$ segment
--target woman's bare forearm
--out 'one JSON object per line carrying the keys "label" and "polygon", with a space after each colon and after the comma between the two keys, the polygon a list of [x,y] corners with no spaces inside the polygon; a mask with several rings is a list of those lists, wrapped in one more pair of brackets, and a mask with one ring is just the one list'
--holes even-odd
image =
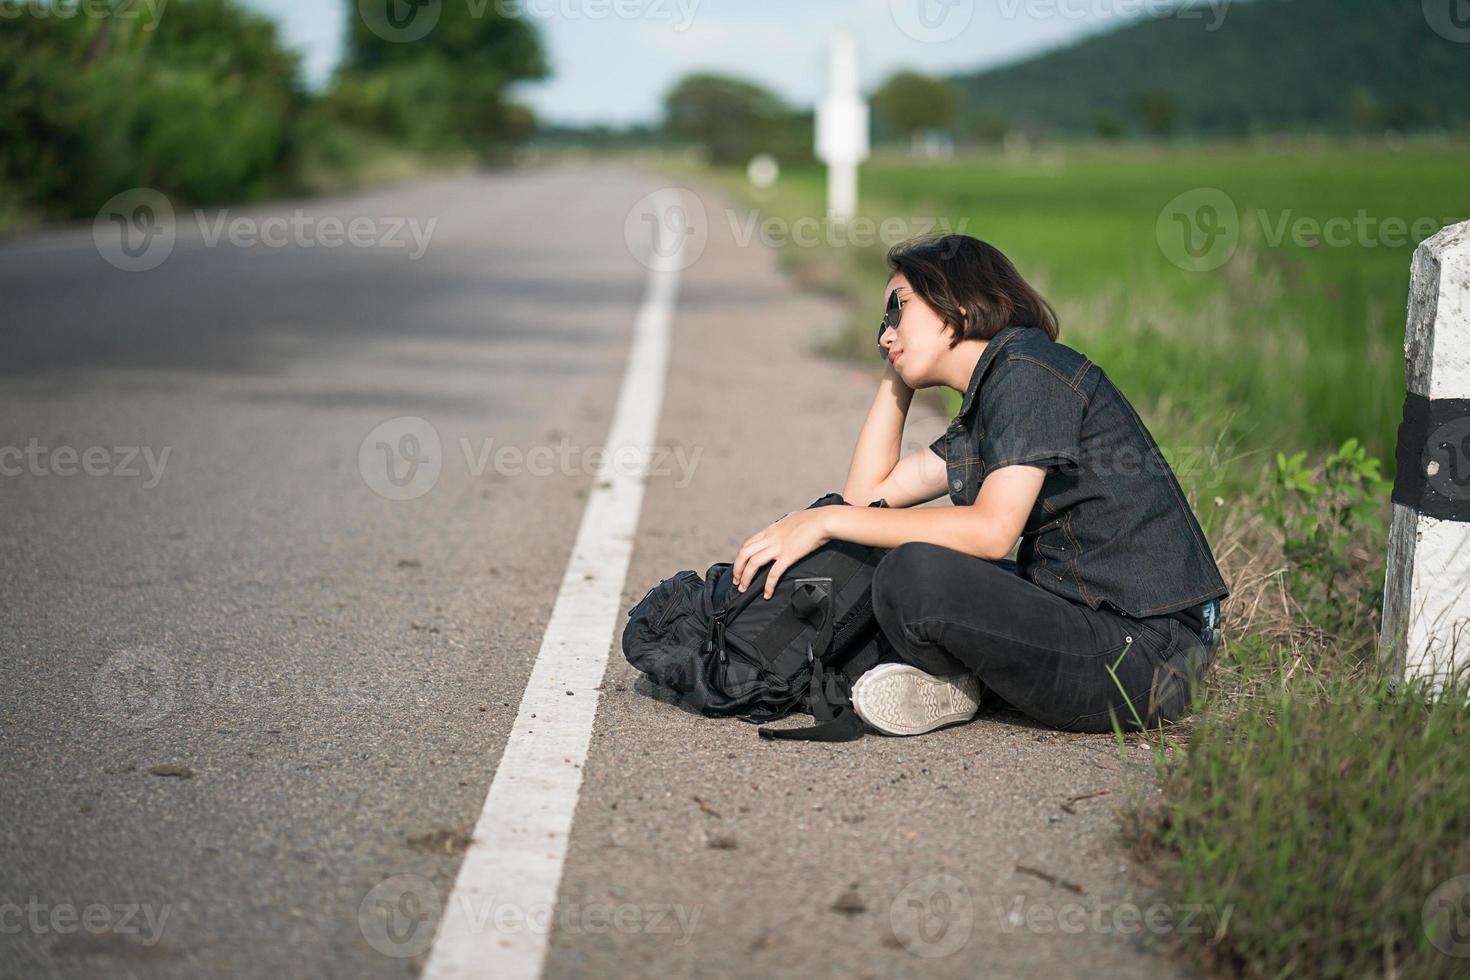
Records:
{"label": "woman's bare forearm", "polygon": [[900,457],[902,432],[914,392],[889,365],[886,369],[857,441],[843,489],[843,497],[847,500],[869,499],[871,492],[892,472]]}

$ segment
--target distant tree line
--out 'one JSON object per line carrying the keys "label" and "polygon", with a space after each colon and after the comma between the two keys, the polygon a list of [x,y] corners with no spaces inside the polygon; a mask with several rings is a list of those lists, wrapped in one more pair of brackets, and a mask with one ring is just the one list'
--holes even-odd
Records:
{"label": "distant tree line", "polygon": [[1470,48],[1431,29],[1422,0],[1253,0],[1201,8],[1192,16],[1155,16],[1013,65],[949,79],[961,97],[957,125],[960,135],[985,138],[1000,120],[1005,127],[1103,136],[1192,134],[1206,136],[1242,136],[1250,133],[1311,130],[1333,133],[1462,128],[1470,124]]}
{"label": "distant tree line", "polygon": [[[770,154],[783,164],[809,164],[814,161],[815,123],[813,110],[794,109],[767,88],[751,81],[702,72],[684,77],[665,95],[662,138],[701,146],[712,163],[742,166],[759,153]],[[956,110],[956,91],[941,80],[911,72],[900,72],[888,80],[871,98],[871,130],[874,141],[901,136],[909,139],[924,131],[950,127]]]}
{"label": "distant tree line", "polygon": [[56,16],[48,0],[19,4],[11,0],[0,33],[0,194],[45,217],[87,217],[116,192],[138,186],[154,187],[184,203],[215,204],[245,201],[298,190],[304,168],[322,146],[391,146],[426,154],[458,152],[493,161],[525,136],[535,124],[530,112],[507,98],[511,83],[548,74],[539,37],[528,23],[501,15],[494,4],[474,18],[465,5],[445,4],[438,23],[423,39],[395,44],[375,35],[360,18],[356,0],[342,4],[351,25],[345,62],[327,91],[317,96],[305,90],[297,55],[283,46],[275,22],[230,0],[170,0],[150,22],[153,6],[125,0],[87,6],[87,15]]}
{"label": "distant tree line", "polygon": [[[940,78],[906,70],[894,74],[870,94],[873,142],[916,142],[926,133],[939,130],[962,142],[999,143],[1011,132],[1068,134],[1109,139],[1247,135],[1259,132],[1314,131],[1341,133],[1470,128],[1470,47],[1433,31],[1420,0],[1243,0],[1226,5],[1212,4],[1173,16],[1150,17],[1015,64],[979,73]],[[681,80],[665,98],[664,134],[704,146],[713,162],[742,165],[758,152],[770,152],[784,163],[812,161],[812,113],[797,111],[754,82],[701,73]]]}
{"label": "distant tree line", "polygon": [[782,163],[809,162],[813,159],[813,113],[790,108],[779,96],[756,83],[714,74],[690,74],[678,82],[664,97],[664,127],[669,136],[702,145],[712,163],[743,165],[757,153],[769,153]]}

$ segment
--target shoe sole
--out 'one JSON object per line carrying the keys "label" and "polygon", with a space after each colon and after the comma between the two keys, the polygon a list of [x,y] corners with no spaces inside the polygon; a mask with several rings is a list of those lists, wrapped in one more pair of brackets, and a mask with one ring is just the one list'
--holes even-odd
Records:
{"label": "shoe sole", "polygon": [[914,735],[926,733],[947,725],[968,720],[977,713],[981,687],[978,677],[968,674],[939,678],[906,664],[883,664],[866,671],[854,684],[850,694],[854,710],[867,725],[880,732],[893,735]]}

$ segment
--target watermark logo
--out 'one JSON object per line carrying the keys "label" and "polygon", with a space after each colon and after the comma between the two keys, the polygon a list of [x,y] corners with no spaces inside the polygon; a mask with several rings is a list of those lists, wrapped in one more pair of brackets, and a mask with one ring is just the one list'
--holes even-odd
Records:
{"label": "watermark logo", "polygon": [[1012,20],[1023,14],[1029,19],[1098,20],[1108,18],[1131,20],[1175,18],[1182,20],[1204,20],[1206,32],[1213,33],[1223,25],[1229,6],[1237,0],[1207,0],[1197,3],[1182,3],[1178,0],[998,0],[998,12],[1003,19]]}
{"label": "watermark logo", "polygon": [[31,437],[24,446],[0,446],[0,477],[11,478],[27,475],[39,478],[85,476],[96,477],[142,478],[143,489],[151,490],[160,485],[172,447],[165,446],[158,450],[151,446],[91,446],[80,448],[68,445],[42,445],[37,437]]}
{"label": "watermark logo", "polygon": [[912,953],[922,958],[933,959],[949,956],[963,948],[968,942],[973,928],[974,912],[973,900],[967,887],[961,880],[949,874],[941,873],[928,876],[908,884],[891,903],[889,913],[890,926],[895,937]]}
{"label": "watermark logo", "polygon": [[1422,907],[1421,914],[1425,934],[1435,948],[1446,955],[1458,958],[1470,958],[1470,874],[1450,878],[1433,890]]}
{"label": "watermark logo", "polygon": [[1243,224],[1249,219],[1264,246],[1273,250],[1289,245],[1298,249],[1337,248],[1401,248],[1417,244],[1456,220],[1452,218],[1384,216],[1360,208],[1354,215],[1338,214],[1325,217],[1301,214],[1290,208],[1274,212],[1259,208],[1242,211],[1230,196],[1217,188],[1194,188],[1171,200],[1160,212],[1156,226],[1157,241],[1166,259],[1185,271],[1203,272],[1218,269],[1234,256],[1241,242]]}
{"label": "watermark logo", "polygon": [[1425,465],[1427,482],[1439,494],[1449,500],[1470,499],[1470,415],[1443,422],[1430,434],[1426,445],[1429,458]]}
{"label": "watermark logo", "polygon": [[1022,929],[1033,934],[1061,933],[1066,934],[1137,935],[1145,932],[1156,935],[1182,934],[1206,936],[1205,945],[1215,945],[1226,933],[1235,908],[1233,903],[1220,908],[1211,903],[1166,904],[1160,903],[1141,905],[1131,902],[1112,903],[1094,899],[1067,901],[1056,904],[1029,901],[1026,895],[1016,895],[1009,903],[1000,896],[991,896],[992,913],[1002,932],[1013,933]]}
{"label": "watermark logo", "polygon": [[[228,716],[239,719],[269,715],[288,704],[306,704],[341,710],[376,709],[400,699],[402,692],[380,676],[344,684],[339,678],[279,666],[300,661],[293,650],[285,649],[279,663],[251,669],[212,660],[179,663],[157,648],[142,647],[117,651],[106,660],[93,679],[92,694],[102,716],[120,728],[137,731],[152,728],[177,709],[186,709],[193,715]],[[412,628],[437,633],[439,627],[415,622]]]}
{"label": "watermark logo", "polygon": [[115,0],[0,0],[0,21],[29,16],[39,19],[54,18],[64,20],[80,17],[97,20],[106,19],[124,21],[136,20],[146,15],[140,29],[151,32],[157,28],[169,0],[134,0],[120,4]]}
{"label": "watermark logo", "polygon": [[742,214],[736,209],[726,208],[725,215],[732,237],[738,246],[746,247],[757,240],[768,247],[781,248],[791,245],[803,248],[821,247],[838,248],[847,246],[870,248],[879,245],[889,247],[912,238],[936,234],[963,234],[969,223],[968,215],[951,224],[947,218],[893,216],[880,220],[861,215],[848,220],[838,220],[829,215],[820,218],[808,215],[791,220],[780,216],[763,216],[755,209]]}
{"label": "watermark logo", "polygon": [[[525,447],[497,443],[494,437],[475,439],[463,435],[456,441],[468,476],[478,478],[490,472],[502,477],[597,476],[644,479],[672,477],[676,490],[689,486],[704,451],[704,446],[621,444],[580,446],[563,437],[556,444],[540,443]],[[368,487],[387,500],[409,500],[423,495],[436,485],[448,456],[436,428],[426,419],[410,416],[391,419],[375,427],[359,445],[358,469]]]}
{"label": "watermark logo", "polygon": [[975,7],[974,0],[889,0],[890,14],[895,24],[903,34],[922,43],[941,43],[953,40],[961,35],[974,19]]}
{"label": "watermark logo", "polygon": [[[604,20],[610,18],[628,20],[669,21],[677,33],[687,30],[694,20],[699,0],[461,0],[470,19],[482,20],[492,16],[506,19],[573,20]],[[372,33],[389,43],[410,43],[423,39],[437,27],[444,10],[444,0],[358,0],[358,14]]]}
{"label": "watermark logo", "polygon": [[443,455],[442,445],[437,429],[428,421],[420,417],[409,416],[390,419],[375,427],[363,440],[358,450],[358,469],[366,485],[380,496],[390,500],[403,501],[414,499],[428,493],[438,481],[442,467]]}
{"label": "watermark logo", "polygon": [[378,37],[391,43],[410,43],[421,39],[429,34],[437,25],[442,13],[443,0],[358,0],[359,15],[369,30]]}
{"label": "watermark logo", "polygon": [[[503,17],[518,18],[576,20],[580,19],[599,20],[615,17],[624,20],[674,21],[673,30],[680,33],[691,26],[700,0],[494,0],[494,7]],[[491,0],[467,0],[472,16],[482,16],[484,8]]]}
{"label": "watermark logo", "polygon": [[1454,223],[1454,219],[1439,219],[1427,216],[1411,219],[1398,216],[1376,216],[1361,208],[1354,216],[1338,215],[1322,219],[1313,216],[1299,215],[1291,208],[1273,215],[1262,209],[1256,209],[1252,214],[1268,247],[1279,248],[1288,241],[1295,247],[1309,249],[1322,247],[1401,248],[1415,244],[1431,236],[1447,224]]}
{"label": "watermark logo", "polygon": [[405,958],[416,956],[426,951],[431,944],[442,907],[442,900],[438,890],[428,879],[416,874],[400,874],[381,881],[366,894],[359,906],[358,922],[361,933],[374,949],[388,957]]}
{"label": "watermark logo", "polygon": [[1446,39],[1456,43],[1470,43],[1470,0],[1422,0],[1422,8],[1426,21],[1434,32]]}
{"label": "watermark logo", "polygon": [[683,270],[693,265],[702,255],[708,243],[709,223],[706,210],[698,194],[685,188],[672,187],[659,189],[639,199],[626,215],[624,226],[624,240],[629,253],[641,264],[654,271],[669,272]]}
{"label": "watermark logo", "polygon": [[[438,224],[438,217],[423,221],[413,216],[358,216],[314,215],[299,207],[289,214],[273,214],[265,216],[233,215],[225,208],[211,214],[199,208],[191,212],[201,241],[207,249],[227,245],[238,248],[344,248],[405,250],[409,261],[417,261],[426,254]],[[105,260],[123,271],[142,272],[157,268],[170,257],[177,241],[178,227],[174,208],[167,196],[152,188],[135,188],[112,197],[98,212],[93,225],[94,245]]]}
{"label": "watermark logo", "polygon": [[176,676],[173,661],[161,651],[147,647],[116,652],[110,656],[94,679],[93,688],[94,699],[102,712],[113,723],[128,729],[146,729],[156,724],[173,710],[176,697]]}
{"label": "watermark logo", "polygon": [[131,272],[149,271],[161,265],[172,253],[177,237],[174,209],[166,196],[152,188],[134,188],[115,195],[102,206],[94,220],[93,241],[99,253],[108,263],[121,270]]}
{"label": "watermark logo", "polygon": [[0,935],[16,935],[27,932],[40,936],[51,934],[68,935],[80,931],[95,935],[112,935],[136,937],[142,946],[153,946],[159,942],[173,908],[171,904],[155,906],[150,903],[128,903],[109,905],[95,902],[82,907],[70,902],[47,903],[31,895],[25,904],[13,901],[0,902]]}
{"label": "watermark logo", "polygon": [[1183,270],[1199,272],[1218,269],[1232,257],[1239,243],[1240,231],[1239,213],[1233,200],[1222,190],[1215,188],[1197,188],[1179,195],[1169,202],[1160,213],[1156,225],[1156,235],[1159,246],[1168,260]]}
{"label": "watermark logo", "polygon": [[229,210],[221,210],[211,217],[201,210],[193,211],[204,246],[214,248],[224,242],[241,249],[260,247],[283,248],[290,246],[305,249],[317,248],[405,249],[409,261],[417,261],[426,254],[438,223],[437,217],[422,223],[417,217],[376,217],[360,215],[344,219],[336,215],[314,216],[299,208],[288,215],[272,215],[262,218],[242,215],[231,217]]}
{"label": "watermark logo", "polygon": [[676,903],[622,904],[546,902],[525,903],[502,900],[493,895],[443,898],[435,884],[417,874],[399,874],[380,882],[369,891],[358,908],[359,930],[370,945],[385,956],[402,959],[423,954],[432,943],[440,917],[455,916],[473,936],[523,934],[548,935],[553,928],[568,934],[605,935],[611,933],[673,936],[674,945],[683,947],[691,941],[704,907]]}

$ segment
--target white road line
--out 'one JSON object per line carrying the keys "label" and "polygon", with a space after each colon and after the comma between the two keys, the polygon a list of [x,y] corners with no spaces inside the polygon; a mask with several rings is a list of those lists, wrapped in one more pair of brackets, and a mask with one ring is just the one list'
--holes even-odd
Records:
{"label": "white road line", "polygon": [[602,463],[593,483],[568,566],[506,746],[442,917],[423,976],[427,980],[539,978],[544,963],[571,829],[602,682],[617,620],[643,498],[643,474],[617,462],[620,447],[633,447],[647,464],[661,410],[680,264],[665,257],[649,274]]}

